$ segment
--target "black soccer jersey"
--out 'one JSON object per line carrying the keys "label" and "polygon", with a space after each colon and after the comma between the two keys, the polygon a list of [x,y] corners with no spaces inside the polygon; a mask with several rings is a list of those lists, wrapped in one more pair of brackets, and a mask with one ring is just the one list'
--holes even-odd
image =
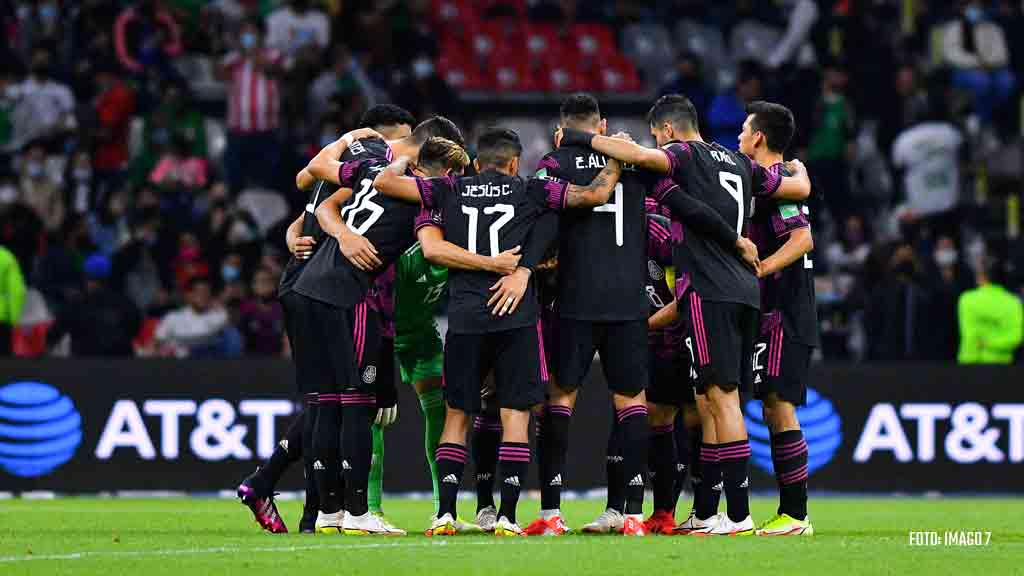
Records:
{"label": "black soccer jersey", "polygon": [[[646,223],[644,199],[653,180],[650,174],[627,167],[623,172],[608,203],[592,208],[565,209],[559,219],[559,286],[560,316],[568,318],[592,321],[628,321],[646,318],[645,278]],[[606,165],[607,157],[588,148],[564,147],[546,154],[538,165],[538,177],[554,177],[576,185],[588,185]]]}
{"label": "black soccer jersey", "polygon": [[[777,273],[761,279],[761,310],[763,314],[780,315],[784,336],[807,346],[819,347],[819,338],[813,272],[813,253],[808,254]],[[808,207],[801,202],[779,201],[769,198],[760,198],[755,201],[755,210],[751,221],[750,237],[757,245],[759,253],[763,259],[776,252],[786,241],[790,233],[796,230],[810,227]]]}
{"label": "black soccer jersey", "polygon": [[[779,188],[781,177],[778,168],[766,169],[754,164],[747,156],[729,150],[715,143],[691,142],[671,142],[662,148],[671,163],[670,177],[682,189],[674,192],[692,194],[705,202],[735,228],[737,234],[742,234],[750,215],[752,197],[769,197]],[[685,250],[676,250],[676,257],[680,259],[679,268],[689,270],[693,285],[703,300],[740,303],[756,308],[760,306],[759,287],[755,273],[730,246],[724,246],[689,226],[685,235]]]}
{"label": "black soccer jersey", "polygon": [[[516,246],[524,246],[534,222],[548,208],[560,209],[564,205],[567,183],[558,180],[524,179],[488,170],[476,176],[466,177],[450,176],[417,180],[424,209],[415,226],[435,225],[444,228],[445,239],[471,252],[493,256]],[[492,294],[490,288],[501,276],[489,272],[457,270],[452,269],[449,278],[449,329],[457,333],[484,333],[502,331],[534,325],[538,318],[536,282],[532,279],[521,303],[515,313],[503,316],[494,316],[486,304]]]}
{"label": "black soccer jersey", "polygon": [[[338,187],[326,181],[318,180],[310,193],[310,198],[304,209],[301,235],[313,237],[315,241],[314,251],[322,245],[326,234],[320,226],[315,214],[316,208],[327,198],[336,191]],[[278,288],[278,297],[283,296],[292,290],[295,282],[308,260],[299,260],[293,255],[286,264]]]}
{"label": "black soccer jersey", "polygon": [[299,276],[293,288],[297,293],[340,307],[351,307],[362,301],[375,277],[382,272],[415,241],[413,227],[420,207],[378,193],[372,186],[375,176],[388,165],[391,158],[391,149],[384,141],[377,139],[357,140],[351,145],[339,170],[341,187],[353,189],[353,195],[341,208],[341,218],[352,231],[365,237],[375,247],[382,266],[371,272],[357,270],[341,252],[337,240],[327,235]]}

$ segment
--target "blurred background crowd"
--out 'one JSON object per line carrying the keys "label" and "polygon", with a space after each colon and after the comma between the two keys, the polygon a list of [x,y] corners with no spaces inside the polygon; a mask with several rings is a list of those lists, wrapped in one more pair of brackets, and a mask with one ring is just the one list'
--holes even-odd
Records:
{"label": "blurred background crowd", "polygon": [[288,254],[283,232],[307,199],[294,189],[293,176],[319,148],[354,127],[368,106],[393,101],[420,118],[436,112],[453,118],[469,136],[486,123],[502,122],[521,133],[528,167],[547,149],[561,95],[580,89],[597,93],[613,127],[650,144],[643,115],[657,94],[686,93],[700,109],[703,136],[735,149],[747,102],[770,98],[793,108],[799,129],[790,154],[806,160],[813,179],[814,266],[826,360],[1011,362],[1021,340],[1020,206],[1024,16],[1020,1],[836,0],[639,1],[635,0],[166,0],[2,0],[0,9],[0,353],[217,357],[288,354],[275,285]]}

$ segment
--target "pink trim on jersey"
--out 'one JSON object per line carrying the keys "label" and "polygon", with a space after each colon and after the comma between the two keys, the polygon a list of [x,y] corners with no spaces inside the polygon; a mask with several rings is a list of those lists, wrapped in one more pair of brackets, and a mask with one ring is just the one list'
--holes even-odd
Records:
{"label": "pink trim on jersey", "polygon": [[538,318],[536,326],[538,341],[539,363],[541,379],[546,382],[549,381],[549,374],[547,365],[542,326],[541,322]]}
{"label": "pink trim on jersey", "polygon": [[691,292],[690,296],[691,300],[690,305],[691,321],[697,346],[699,365],[704,366],[708,365],[710,361],[702,314],[702,303],[699,295],[695,292]]}

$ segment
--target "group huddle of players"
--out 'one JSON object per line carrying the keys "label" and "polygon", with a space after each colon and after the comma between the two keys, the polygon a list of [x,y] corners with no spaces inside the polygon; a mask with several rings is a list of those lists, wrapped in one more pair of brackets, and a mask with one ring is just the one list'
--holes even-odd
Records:
{"label": "group huddle of players", "polygon": [[[793,535],[813,533],[807,513],[807,449],[794,408],[804,403],[809,362],[817,338],[808,211],[809,177],[800,161],[782,161],[794,131],[793,113],[779,104],[751,103],[736,152],[701,139],[694,107],[686,97],[672,94],[656,100],[647,117],[657,148],[645,148],[622,132],[610,137],[594,97],[576,93],[563,102],[553,150],[542,158],[533,177],[519,178],[522,147],[515,131],[495,127],[480,133],[472,162],[460,130],[446,118],[432,117],[418,124],[401,108],[383,104],[366,112],[362,127],[323,148],[295,178],[299,190],[311,190],[305,210],[287,230],[291,258],[279,285],[299,388],[306,405],[268,461],[238,487],[238,495],[268,532],[287,532],[273,499],[276,482],[292,462],[305,465],[306,501],[300,528],[303,532],[402,535],[381,513],[382,430],[396,419],[395,373],[415,388],[424,414],[426,455],[433,480],[435,510],[428,536],[485,531],[504,536],[570,533],[559,509],[571,419],[578,392],[598,352],[615,411],[607,450],[608,509],[581,531],[624,534]],[[748,503],[750,449],[740,404],[741,390],[762,399],[780,495],[778,514],[755,527]],[[522,529],[515,513],[530,462],[536,460],[542,497],[540,517]],[[466,462],[472,456],[476,473],[477,511],[473,523],[460,519],[455,508]],[[677,525],[674,511],[688,476],[695,500],[687,518]],[[446,289],[448,328],[443,347],[434,316]],[[653,492],[655,513],[645,521],[641,509],[648,484]],[[531,415],[536,423],[535,456],[528,443]],[[727,511],[717,510],[724,491]],[[500,506],[492,495],[499,482]]]}

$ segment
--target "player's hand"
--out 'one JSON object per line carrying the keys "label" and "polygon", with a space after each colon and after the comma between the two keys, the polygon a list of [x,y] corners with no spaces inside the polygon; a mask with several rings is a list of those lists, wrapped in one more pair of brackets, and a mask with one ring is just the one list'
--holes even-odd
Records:
{"label": "player's hand", "polygon": [[563,131],[560,125],[556,127],[553,136],[554,142],[554,146],[557,150],[560,146],[563,135]]}
{"label": "player's hand", "polygon": [[756,245],[746,237],[738,237],[736,243],[736,247],[742,259],[756,271],[758,271],[760,267],[760,262]]}
{"label": "player's hand", "polygon": [[502,275],[508,275],[515,272],[521,259],[520,246],[516,246],[513,248],[502,252],[496,256],[491,258],[493,262],[494,266],[492,271]]}
{"label": "player's hand", "polygon": [[378,408],[374,423],[382,427],[388,427],[396,421],[398,416],[398,409],[397,404],[388,408]]}
{"label": "player's hand", "polygon": [[493,306],[492,314],[499,316],[509,315],[515,312],[522,300],[528,286],[529,280],[532,273],[529,269],[520,267],[512,274],[503,277],[490,288],[493,293],[487,304],[488,308]]}
{"label": "player's hand", "polygon": [[635,142],[634,141],[629,133],[624,131],[621,131],[611,136],[611,138],[619,139],[631,142]]}
{"label": "player's hand", "polygon": [[308,260],[311,256],[315,248],[316,242],[312,236],[301,236],[296,238],[288,243],[288,248],[295,258],[299,260]]}
{"label": "player's hand", "polygon": [[383,264],[377,256],[377,250],[370,241],[361,235],[349,232],[345,233],[338,237],[339,246],[342,253],[357,269],[365,271],[372,270]]}
{"label": "player's hand", "polygon": [[348,133],[342,137],[349,136],[353,140],[358,140],[362,139],[375,138],[384,140],[384,137],[379,133],[371,128],[359,128]]}
{"label": "player's hand", "polygon": [[796,174],[805,173],[807,172],[806,166],[798,159],[793,159],[785,163],[786,168],[792,173],[796,175]]}

